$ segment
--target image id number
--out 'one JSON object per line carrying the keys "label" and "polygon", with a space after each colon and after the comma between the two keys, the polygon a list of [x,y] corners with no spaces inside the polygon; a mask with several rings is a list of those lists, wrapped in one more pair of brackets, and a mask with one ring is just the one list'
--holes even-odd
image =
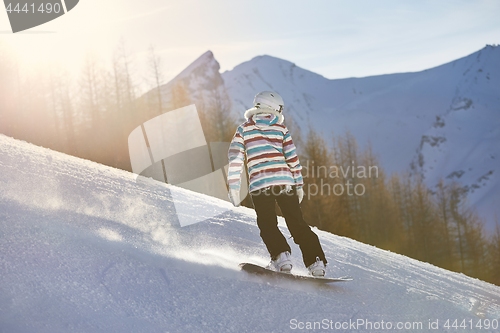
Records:
{"label": "image id number", "polygon": [[26,3],[21,7],[20,3],[9,3],[6,8],[7,12],[10,13],[14,12],[17,13],[48,13],[46,14],[55,13],[60,13],[62,9],[60,3],[41,3],[40,5],[32,3],[30,4]]}
{"label": "image id number", "polygon": [[467,321],[465,319],[460,322],[458,319],[452,320],[448,319],[445,323],[443,327],[448,330],[452,329],[456,330],[463,329],[471,330],[476,329],[476,330],[487,329],[485,330],[494,329],[498,329],[499,323],[497,319],[489,320],[491,319],[481,319],[474,321],[471,319]]}

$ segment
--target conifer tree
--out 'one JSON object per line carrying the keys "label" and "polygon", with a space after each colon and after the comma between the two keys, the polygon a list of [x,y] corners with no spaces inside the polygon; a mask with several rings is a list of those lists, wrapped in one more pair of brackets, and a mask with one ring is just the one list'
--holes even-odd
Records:
{"label": "conifer tree", "polygon": [[207,142],[231,142],[235,129],[238,125],[235,118],[231,113],[231,107],[229,99],[226,95],[222,93],[218,87],[210,92],[209,99],[204,101],[203,105],[197,106]]}
{"label": "conifer tree", "polygon": [[157,54],[155,49],[152,44],[149,48],[148,60],[148,64],[151,80],[153,84],[153,88],[152,93],[154,97],[149,99],[150,107],[154,111],[150,113],[158,115],[163,113],[164,103],[162,94],[161,87],[164,83],[163,68],[161,58]]}
{"label": "conifer tree", "polygon": [[333,164],[332,156],[325,142],[317,132],[310,127],[305,144],[302,150],[304,154],[301,160],[305,185],[304,189],[305,193],[305,197],[302,205],[306,207],[306,220],[312,225],[324,230],[333,231],[339,222],[338,214],[334,214],[331,209],[333,205],[331,203],[334,199],[332,194],[333,188],[333,184],[332,180],[329,176],[329,169]]}
{"label": "conifer tree", "polygon": [[499,286],[500,286],[500,224],[497,218],[495,232],[488,244],[487,249],[488,274],[486,280]]}

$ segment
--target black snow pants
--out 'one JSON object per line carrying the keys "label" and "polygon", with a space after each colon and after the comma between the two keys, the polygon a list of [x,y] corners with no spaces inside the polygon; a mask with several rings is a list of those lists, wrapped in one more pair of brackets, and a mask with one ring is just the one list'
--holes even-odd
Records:
{"label": "black snow pants", "polygon": [[317,236],[311,229],[304,220],[296,192],[295,188],[286,193],[284,186],[274,186],[267,189],[253,192],[252,191],[251,195],[257,216],[257,224],[260,230],[260,235],[270,254],[272,259],[282,252],[287,251],[291,253],[291,249],[286,239],[278,228],[277,213],[276,215],[275,204],[277,202],[285,219],[288,228],[295,242],[300,247],[304,264],[307,267],[315,262],[318,256],[326,266],[327,261]]}

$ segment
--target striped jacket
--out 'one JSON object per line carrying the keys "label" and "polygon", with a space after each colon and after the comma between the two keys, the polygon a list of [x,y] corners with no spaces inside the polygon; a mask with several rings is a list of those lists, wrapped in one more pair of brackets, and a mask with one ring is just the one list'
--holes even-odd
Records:
{"label": "striped jacket", "polygon": [[294,185],[298,187],[303,187],[303,179],[301,173],[301,166],[296,152],[296,148],[286,126],[281,124],[282,118],[270,113],[254,113],[247,121],[238,127],[231,143],[228,154],[229,160],[228,183],[231,190],[240,190],[241,173],[244,168],[245,158],[248,167],[249,187],[250,192],[258,190],[275,185]]}

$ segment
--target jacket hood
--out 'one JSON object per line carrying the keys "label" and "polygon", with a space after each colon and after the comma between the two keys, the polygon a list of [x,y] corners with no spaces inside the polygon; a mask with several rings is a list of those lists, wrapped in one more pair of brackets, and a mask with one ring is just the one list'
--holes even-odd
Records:
{"label": "jacket hood", "polygon": [[282,124],[284,120],[284,116],[279,112],[275,110],[267,108],[261,108],[253,107],[244,112],[244,116],[247,121],[252,118],[257,126],[261,125],[262,126],[269,126],[275,124]]}

